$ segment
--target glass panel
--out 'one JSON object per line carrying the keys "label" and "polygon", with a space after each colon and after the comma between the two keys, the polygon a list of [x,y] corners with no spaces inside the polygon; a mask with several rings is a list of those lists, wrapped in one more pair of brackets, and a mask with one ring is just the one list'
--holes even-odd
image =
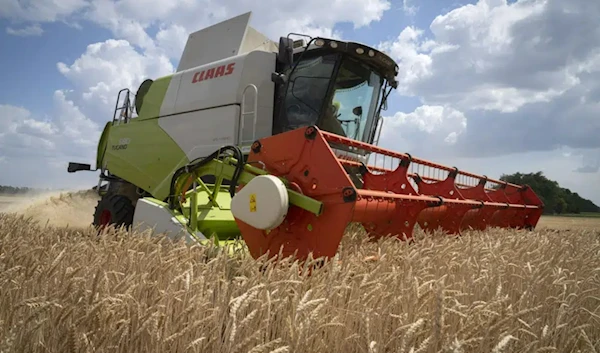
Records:
{"label": "glass panel", "polygon": [[283,131],[291,130],[297,128],[316,124],[326,96],[328,87],[330,83],[333,70],[338,56],[336,55],[328,55],[323,57],[304,59],[298,63],[297,68],[289,79],[290,81],[287,92],[284,105],[284,115],[288,121],[283,122]]}
{"label": "glass panel", "polygon": [[329,131],[358,140],[365,141],[370,131],[369,127],[372,123],[376,108],[382,83],[381,77],[366,66],[354,60],[347,58],[343,62],[336,80],[334,90],[334,94],[329,114],[326,114],[324,119],[323,128]]}

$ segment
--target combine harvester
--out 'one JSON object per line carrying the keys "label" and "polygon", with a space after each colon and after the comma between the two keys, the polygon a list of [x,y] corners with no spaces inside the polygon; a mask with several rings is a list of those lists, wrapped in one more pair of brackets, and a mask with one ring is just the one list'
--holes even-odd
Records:
{"label": "combine harvester", "polygon": [[[534,229],[542,213],[544,205],[529,187],[511,184],[377,147],[383,121],[380,114],[392,89],[397,87],[398,66],[388,55],[366,45],[323,38],[291,39],[282,36],[277,44],[249,26],[250,12],[190,34],[176,73],[141,84],[134,98],[127,88],[119,92],[113,120],[107,123],[99,141],[95,171],[100,170],[98,189],[101,196],[94,215],[94,224],[100,228],[109,224],[153,230],[172,237],[185,236],[188,241],[228,242],[241,236],[254,259],[266,253],[305,259],[312,252],[314,258],[334,256],[349,222],[359,222],[372,237],[393,236],[403,239],[411,238],[416,223],[427,232],[440,228],[450,234],[460,234],[461,230],[494,227]],[[89,164],[70,163],[67,171],[92,170]]]}

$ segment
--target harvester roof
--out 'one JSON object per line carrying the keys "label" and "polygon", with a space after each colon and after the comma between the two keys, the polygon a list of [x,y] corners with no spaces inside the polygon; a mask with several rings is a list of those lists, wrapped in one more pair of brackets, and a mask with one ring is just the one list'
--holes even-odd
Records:
{"label": "harvester roof", "polygon": [[252,12],[248,12],[213,25],[192,33],[189,36],[176,72],[182,71],[224,59],[230,57],[240,55],[255,50],[261,50],[277,52],[278,48],[276,43],[249,25]]}
{"label": "harvester roof", "polygon": [[389,56],[383,52],[369,46],[361,43],[317,37],[310,40],[308,44],[308,49],[304,46],[294,49],[295,54],[305,51],[310,52],[323,51],[344,53],[372,67],[388,80],[393,87],[397,88],[397,82],[395,78],[397,76],[399,68],[395,61]]}

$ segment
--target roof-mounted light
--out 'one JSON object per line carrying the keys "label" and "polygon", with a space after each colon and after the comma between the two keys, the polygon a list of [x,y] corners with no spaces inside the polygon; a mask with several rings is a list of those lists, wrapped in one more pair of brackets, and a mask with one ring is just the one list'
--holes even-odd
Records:
{"label": "roof-mounted light", "polygon": [[334,41],[331,41],[330,44],[331,47],[335,49],[336,48],[338,47],[338,43]]}
{"label": "roof-mounted light", "polygon": [[375,56],[375,52],[373,50],[369,50],[368,54],[370,57],[374,57]]}
{"label": "roof-mounted light", "polygon": [[314,43],[315,45],[320,47],[324,45],[325,43],[323,39],[316,39]]}
{"label": "roof-mounted light", "polygon": [[304,45],[306,44],[304,39],[299,39],[294,41],[293,42],[293,47],[294,49],[298,48],[306,46]]}
{"label": "roof-mounted light", "polygon": [[356,53],[360,55],[363,54],[364,54],[365,50],[364,52],[364,49],[359,47],[360,48],[356,48]]}

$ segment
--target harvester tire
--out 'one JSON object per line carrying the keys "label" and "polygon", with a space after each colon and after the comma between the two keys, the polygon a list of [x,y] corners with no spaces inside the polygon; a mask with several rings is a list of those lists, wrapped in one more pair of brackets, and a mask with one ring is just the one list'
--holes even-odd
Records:
{"label": "harvester tire", "polygon": [[107,226],[111,225],[117,228],[123,226],[128,230],[133,222],[133,218],[135,209],[129,198],[123,195],[115,194],[107,194],[97,204],[94,215],[94,226],[101,229]]}

